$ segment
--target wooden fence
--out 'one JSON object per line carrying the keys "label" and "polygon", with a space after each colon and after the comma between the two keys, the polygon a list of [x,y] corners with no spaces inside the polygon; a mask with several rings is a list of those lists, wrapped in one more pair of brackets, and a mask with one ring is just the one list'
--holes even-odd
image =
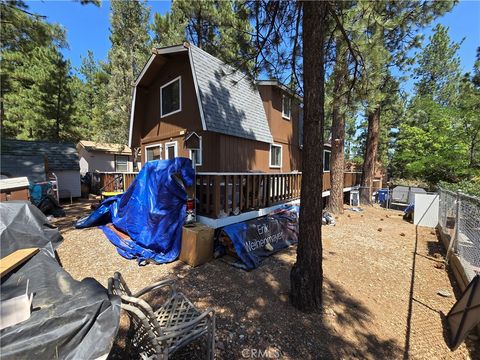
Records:
{"label": "wooden fence", "polygon": [[91,173],[91,185],[90,183],[91,191],[94,193],[100,194],[102,192],[122,192],[126,191],[135,178],[138,172],[131,172],[127,173],[117,172],[95,172]]}

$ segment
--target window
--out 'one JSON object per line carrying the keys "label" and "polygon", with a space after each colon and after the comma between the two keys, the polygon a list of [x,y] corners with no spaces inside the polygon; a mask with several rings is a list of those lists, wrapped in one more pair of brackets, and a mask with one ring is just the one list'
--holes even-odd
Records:
{"label": "window", "polygon": [[170,142],[165,144],[165,150],[166,148],[165,154],[165,158],[168,159],[173,159],[178,156],[177,149],[177,141],[173,142]]}
{"label": "window", "polygon": [[160,89],[161,97],[160,101],[161,113],[161,118],[175,113],[181,111],[181,76],[175,79],[164,85]]}
{"label": "window", "polygon": [[191,149],[190,152],[190,158],[195,166],[201,166],[202,164],[202,139],[203,138],[199,137],[200,142],[199,143],[199,149]]}
{"label": "window", "polygon": [[154,160],[160,160],[161,158],[162,145],[160,144],[157,144],[153,145],[149,145],[145,147],[145,162],[151,161]]}
{"label": "window", "polygon": [[290,120],[291,114],[291,98],[287,96],[283,95],[282,98],[282,117],[286,119]]}
{"label": "window", "polygon": [[128,170],[128,164],[129,156],[125,155],[116,155],[114,156],[115,160],[115,171],[118,172],[127,172]]}
{"label": "window", "polygon": [[327,150],[324,150],[323,169],[325,172],[329,172],[330,170],[330,163],[331,151]]}
{"label": "window", "polygon": [[282,160],[282,147],[281,145],[271,144],[270,147],[270,167],[273,168],[281,168]]}

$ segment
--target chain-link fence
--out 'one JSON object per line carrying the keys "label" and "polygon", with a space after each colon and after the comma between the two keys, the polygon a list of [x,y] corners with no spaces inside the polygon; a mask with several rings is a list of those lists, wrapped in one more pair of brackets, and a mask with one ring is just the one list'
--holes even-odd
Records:
{"label": "chain-link fence", "polygon": [[476,274],[480,272],[480,198],[467,195],[460,192],[455,193],[444,189],[440,189],[439,218],[439,229],[442,233],[450,238],[451,245],[448,247],[458,256],[468,279],[470,282]]}

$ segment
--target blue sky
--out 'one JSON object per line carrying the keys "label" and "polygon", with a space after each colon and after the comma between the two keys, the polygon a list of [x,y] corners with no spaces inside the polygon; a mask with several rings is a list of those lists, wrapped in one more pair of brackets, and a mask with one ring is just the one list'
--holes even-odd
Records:
{"label": "blue sky", "polygon": [[[73,66],[78,67],[81,62],[81,55],[85,56],[88,49],[92,50],[96,59],[106,60],[110,45],[109,36],[109,11],[110,5],[108,1],[102,1],[102,6],[87,5],[83,6],[73,1],[26,1],[31,11],[47,16],[47,21],[61,24],[67,31],[67,37],[70,48],[64,50],[64,55],[71,60]],[[480,46],[480,1],[461,1],[452,11],[439,19],[428,28],[423,31],[426,40],[437,22],[449,27],[452,40],[458,42],[465,38],[459,52],[463,72],[471,71],[475,60],[476,48]],[[152,18],[154,12],[164,13],[170,9],[170,1],[149,1],[147,5],[151,6]],[[407,91],[411,89],[412,80],[403,85]]]}
{"label": "blue sky", "polygon": [[[69,49],[64,50],[65,57],[70,59],[73,66],[78,67],[81,63],[81,56],[86,56],[88,49],[92,50],[97,60],[106,60],[110,46],[109,34],[110,36],[109,23],[110,1],[102,1],[101,6],[97,7],[93,5],[82,5],[78,2],[70,1],[52,1],[26,1],[30,11],[46,16],[48,22],[61,24],[67,30],[67,38],[69,45]],[[148,5],[151,9],[151,17],[153,20],[153,13],[156,12],[163,14],[169,10],[170,6],[170,1],[149,1]]]}

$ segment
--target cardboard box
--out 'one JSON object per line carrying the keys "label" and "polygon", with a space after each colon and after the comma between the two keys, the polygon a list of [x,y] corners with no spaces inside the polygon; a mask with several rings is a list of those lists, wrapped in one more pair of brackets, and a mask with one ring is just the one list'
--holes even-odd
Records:
{"label": "cardboard box", "polygon": [[181,250],[179,259],[193,267],[203,264],[209,261],[213,258],[213,241],[214,229],[202,224],[197,223],[189,227],[183,226]]}

